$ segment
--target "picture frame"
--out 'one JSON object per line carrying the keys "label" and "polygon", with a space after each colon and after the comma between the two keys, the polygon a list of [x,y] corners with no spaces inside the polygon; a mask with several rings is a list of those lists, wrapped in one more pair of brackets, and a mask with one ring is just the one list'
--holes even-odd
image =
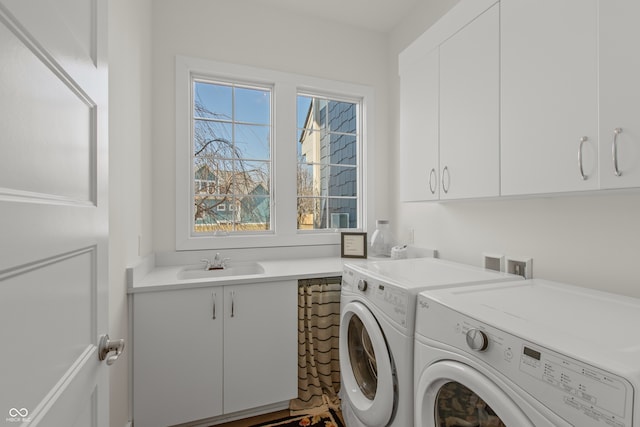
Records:
{"label": "picture frame", "polygon": [[341,258],[367,258],[367,232],[341,232]]}

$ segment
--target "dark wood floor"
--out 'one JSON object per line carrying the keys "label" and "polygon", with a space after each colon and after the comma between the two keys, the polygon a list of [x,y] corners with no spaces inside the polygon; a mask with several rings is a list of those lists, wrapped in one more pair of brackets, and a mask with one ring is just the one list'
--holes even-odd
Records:
{"label": "dark wood floor", "polygon": [[230,422],[222,424],[218,424],[212,427],[244,427],[251,426],[257,424],[284,418],[290,415],[290,410],[283,410],[275,412],[240,420]]}
{"label": "dark wood floor", "polygon": [[[245,427],[252,426],[257,424],[280,419],[288,417],[290,414],[290,410],[282,410],[275,412],[271,413],[257,416],[245,419],[234,421],[222,424],[218,424],[211,427]],[[340,419],[344,425],[344,420],[342,419],[342,415],[339,410],[335,412]]]}

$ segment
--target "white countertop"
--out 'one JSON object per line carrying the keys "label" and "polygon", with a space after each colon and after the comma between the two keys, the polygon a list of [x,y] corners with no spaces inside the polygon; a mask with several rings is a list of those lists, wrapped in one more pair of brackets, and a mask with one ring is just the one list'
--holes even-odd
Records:
{"label": "white countertop", "polygon": [[345,263],[362,263],[368,260],[333,257],[325,258],[306,258],[287,260],[281,260],[259,261],[265,273],[257,274],[231,276],[215,278],[180,279],[178,275],[183,268],[192,266],[177,266],[155,267],[147,274],[138,280],[133,281],[128,290],[130,294],[145,292],[216,286],[245,284],[261,282],[269,282],[283,280],[293,280],[324,277],[341,276]]}
{"label": "white countertop", "polygon": [[[343,258],[333,255],[310,257],[287,257],[287,253],[283,252],[283,259],[269,259],[252,261],[246,257],[244,263],[258,263],[265,272],[254,274],[184,279],[180,277],[182,271],[186,269],[197,271],[205,268],[200,264],[192,262],[198,257],[190,257],[189,262],[181,263],[179,258],[172,254],[159,260],[161,265],[156,264],[156,256],[148,256],[139,265],[127,269],[128,289],[129,294],[169,290],[229,285],[236,285],[287,280],[293,280],[342,276],[345,264],[363,265],[375,261],[393,261],[388,257],[370,257],[366,259],[354,258]],[[436,250],[408,245],[408,258],[436,257]],[[228,268],[232,268],[243,263],[230,261]]]}

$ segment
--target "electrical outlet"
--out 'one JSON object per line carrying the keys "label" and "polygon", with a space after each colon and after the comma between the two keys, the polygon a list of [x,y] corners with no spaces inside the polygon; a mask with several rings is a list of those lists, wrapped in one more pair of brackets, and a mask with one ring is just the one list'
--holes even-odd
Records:
{"label": "electrical outlet", "polygon": [[503,272],[505,271],[505,258],[503,255],[489,254],[483,254],[483,264],[485,269],[494,270],[494,271]]}
{"label": "electrical outlet", "polygon": [[529,279],[533,277],[532,270],[532,258],[507,258],[506,263],[506,272],[512,274],[519,275],[526,279]]}

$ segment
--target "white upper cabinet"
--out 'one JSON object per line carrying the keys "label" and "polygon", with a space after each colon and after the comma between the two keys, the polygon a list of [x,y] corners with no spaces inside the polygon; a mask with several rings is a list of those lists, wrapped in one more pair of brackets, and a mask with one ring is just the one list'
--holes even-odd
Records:
{"label": "white upper cabinet", "polygon": [[640,38],[640,27],[638,23],[640,16],[640,2],[636,0],[600,1],[599,67],[600,73],[599,87],[600,91],[600,180],[602,188],[640,187],[640,57],[638,53]]}
{"label": "white upper cabinet", "polygon": [[636,0],[536,0],[502,0],[494,5],[487,0],[462,0],[400,55],[401,93],[401,197],[403,201],[437,200],[561,193],[635,187],[640,187],[640,57],[637,53],[640,36],[640,3]]}
{"label": "white upper cabinet", "polygon": [[501,194],[508,195],[562,192],[599,189],[598,166],[598,104],[597,81],[598,62],[597,41],[597,0],[565,0],[560,2],[553,0],[501,0]]}
{"label": "white upper cabinet", "polygon": [[440,199],[456,199],[495,196],[499,195],[499,49],[499,6],[494,5],[446,41],[440,47]]}
{"label": "white upper cabinet", "polygon": [[401,180],[400,193],[401,201],[416,201],[439,200],[439,152],[438,148],[439,140],[439,72],[438,47],[416,60],[402,73],[400,83],[400,135],[401,139],[400,154],[400,162]]}
{"label": "white upper cabinet", "polygon": [[400,55],[400,109],[400,149],[401,201],[420,201],[499,196],[499,9],[495,2],[483,0],[462,3],[451,11]]}

